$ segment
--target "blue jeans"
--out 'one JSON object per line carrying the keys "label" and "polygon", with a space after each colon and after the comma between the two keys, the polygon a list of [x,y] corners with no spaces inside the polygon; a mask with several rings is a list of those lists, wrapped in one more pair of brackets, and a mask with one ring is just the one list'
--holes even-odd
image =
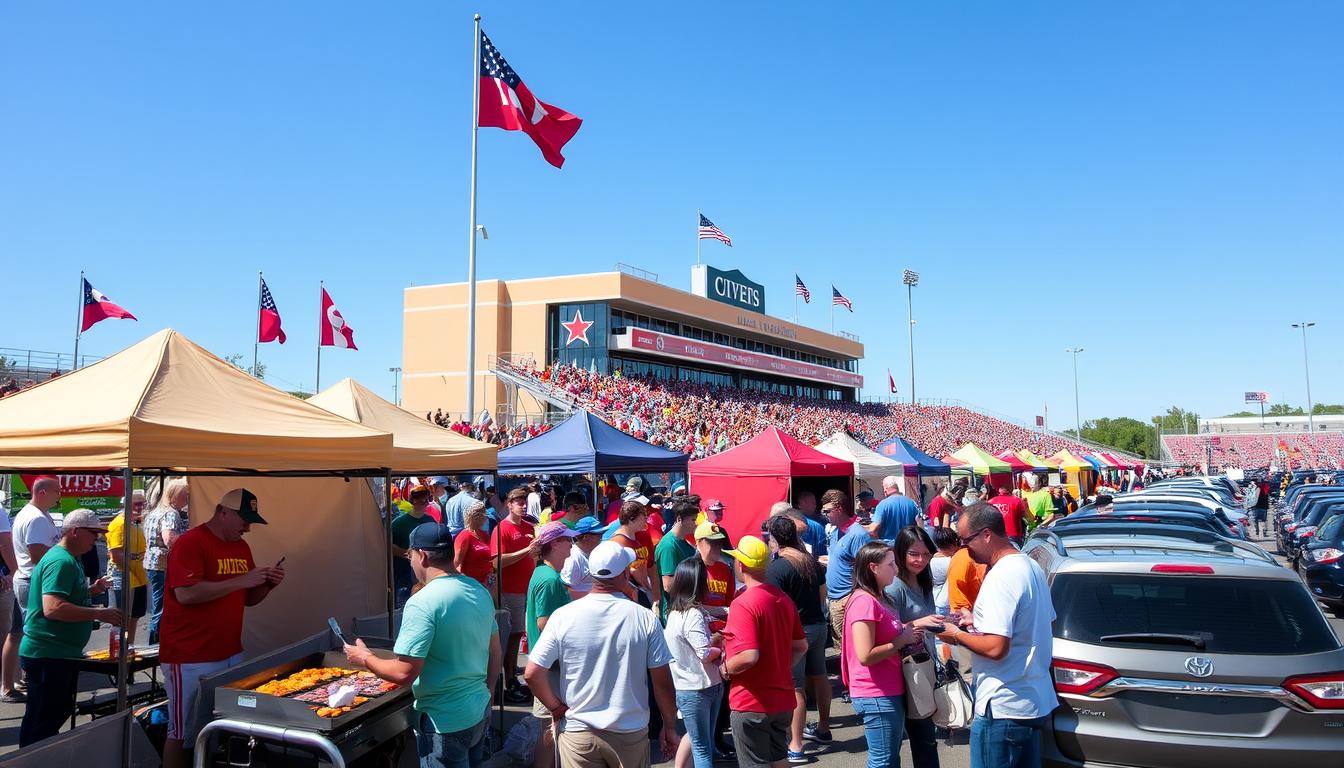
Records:
{"label": "blue jeans", "polygon": [[862,717],[868,749],[867,767],[872,768],[900,768],[900,744],[904,733],[905,713],[903,696],[887,696],[883,697],[852,697],[852,705],[856,713]]}
{"label": "blue jeans", "polygon": [[164,605],[164,594],[166,579],[166,570],[147,570],[149,589],[151,621],[150,622],[148,643],[155,644],[159,641],[159,628]]}
{"label": "blue jeans", "polygon": [[79,673],[74,660],[64,659],[20,657],[20,665],[27,678],[29,686],[27,700],[18,735],[19,748],[25,747],[57,734],[62,724],[70,718],[75,705],[75,692]]}
{"label": "blue jeans", "polygon": [[477,724],[467,729],[445,734],[436,733],[428,714],[418,714],[418,723],[415,733],[420,768],[472,768],[483,763],[485,759],[485,733],[488,719],[488,709]]}
{"label": "blue jeans", "polygon": [[1040,732],[1047,717],[1027,719],[994,718],[991,711],[985,715],[977,715],[972,722],[970,741],[971,768],[1039,768],[1041,763]]}
{"label": "blue jeans", "polygon": [[721,704],[722,682],[700,690],[676,690],[675,695],[676,704],[681,713],[686,732],[690,739],[695,768],[712,768],[714,757],[714,747],[715,725]]}

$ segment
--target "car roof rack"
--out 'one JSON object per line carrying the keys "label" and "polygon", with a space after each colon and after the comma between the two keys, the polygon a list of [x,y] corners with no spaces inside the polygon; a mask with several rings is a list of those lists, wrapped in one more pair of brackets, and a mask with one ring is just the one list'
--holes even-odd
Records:
{"label": "car roof rack", "polygon": [[1041,538],[1050,541],[1055,547],[1060,555],[1066,557],[1068,556],[1067,549],[1062,537],[1056,531],[1049,529],[1037,529],[1032,535],[1033,538]]}

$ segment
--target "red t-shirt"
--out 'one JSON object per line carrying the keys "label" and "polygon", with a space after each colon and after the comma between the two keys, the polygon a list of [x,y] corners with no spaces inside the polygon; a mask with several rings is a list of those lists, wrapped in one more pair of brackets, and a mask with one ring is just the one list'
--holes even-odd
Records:
{"label": "red t-shirt", "polygon": [[462,573],[478,581],[483,585],[488,585],[488,578],[493,566],[493,559],[491,555],[491,548],[483,532],[479,538],[471,529],[463,529],[455,539],[455,552],[465,552],[463,558]]}
{"label": "red t-shirt", "polygon": [[437,502],[431,502],[426,506],[425,515],[437,523],[441,525],[443,524],[443,516],[442,511]]}
{"label": "red t-shirt", "polygon": [[928,509],[928,515],[930,524],[934,526],[941,526],[940,519],[945,512],[948,503],[941,493],[930,502]]}
{"label": "red t-shirt", "polygon": [[749,669],[730,678],[729,702],[731,711],[769,713],[789,712],[795,707],[791,668],[792,642],[805,637],[797,608],[786,594],[773,585],[763,584],[744,590],[732,603],[724,632],[725,642],[725,657],[730,659],[738,653],[753,650],[759,651],[759,661]]}
{"label": "red t-shirt", "polygon": [[[490,555],[507,554],[528,548],[534,537],[534,525],[525,521],[515,524],[507,518],[498,525],[499,533],[492,538]],[[500,588],[503,593],[526,595],[535,565],[533,558],[525,556],[513,564],[503,567]],[[497,550],[496,541],[500,543]]]}
{"label": "red t-shirt", "polygon": [[635,533],[633,543],[622,533],[614,533],[611,539],[635,551],[636,559],[631,566],[632,570],[641,564],[648,568],[650,573],[653,573],[655,548],[651,535],[647,529]]}
{"label": "red t-shirt", "polygon": [[1020,537],[1025,535],[1022,529],[1022,521],[1028,513],[1028,507],[1023,499],[1010,495],[1000,495],[991,499],[990,504],[997,508],[1003,515],[1005,524],[1006,535],[1010,537]]}
{"label": "red t-shirt", "polygon": [[223,661],[241,652],[244,610],[247,590],[239,589],[209,602],[185,605],[177,601],[174,589],[204,582],[220,582],[246,573],[256,567],[249,546],[245,541],[225,542],[203,525],[199,525],[183,534],[175,541],[169,553],[160,634],[160,662],[179,664]]}
{"label": "red t-shirt", "polygon": [[731,568],[722,561],[718,561],[707,568],[707,575],[708,591],[703,604],[712,607],[719,606],[728,607],[736,595],[736,582]]}

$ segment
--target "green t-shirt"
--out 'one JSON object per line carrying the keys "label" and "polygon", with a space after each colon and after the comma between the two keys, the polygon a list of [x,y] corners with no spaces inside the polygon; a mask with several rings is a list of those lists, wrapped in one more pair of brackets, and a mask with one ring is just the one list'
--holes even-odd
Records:
{"label": "green t-shirt", "polygon": [[427,522],[434,522],[433,518],[426,515],[416,517],[408,513],[404,512],[395,517],[391,525],[391,535],[393,544],[404,549],[409,548],[409,540],[411,532],[420,525]]}
{"label": "green t-shirt", "polygon": [[90,603],[87,581],[80,560],[76,558],[62,545],[51,548],[33,570],[23,636],[20,647],[20,656],[32,658],[81,658],[92,633],[93,621],[60,621],[47,619],[43,613],[43,595],[50,594],[59,595],[75,605],[88,607]]}
{"label": "green t-shirt", "polygon": [[551,616],[557,609],[571,602],[571,596],[559,573],[548,564],[541,562],[534,570],[529,583],[526,606],[526,632],[529,649],[535,647],[539,637],[538,618]]}
{"label": "green t-shirt", "polygon": [[1030,515],[1029,526],[1033,528],[1053,514],[1055,510],[1052,496],[1048,490],[1042,489],[1027,494],[1027,502]]}
{"label": "green t-shirt", "polygon": [[[686,541],[669,533],[663,536],[656,547],[654,553],[655,567],[658,572],[657,577],[674,575],[677,567],[682,561],[696,554],[696,549]],[[665,622],[670,602],[670,598],[667,593],[667,589],[662,591],[660,602],[660,616]]]}
{"label": "green t-shirt", "polygon": [[401,627],[393,650],[397,655],[425,660],[422,670],[412,686],[416,711],[428,715],[437,733],[451,733],[473,727],[484,717],[491,695],[485,684],[491,642],[497,642],[493,601],[483,586],[471,577],[455,575],[437,577],[409,599],[404,607]]}

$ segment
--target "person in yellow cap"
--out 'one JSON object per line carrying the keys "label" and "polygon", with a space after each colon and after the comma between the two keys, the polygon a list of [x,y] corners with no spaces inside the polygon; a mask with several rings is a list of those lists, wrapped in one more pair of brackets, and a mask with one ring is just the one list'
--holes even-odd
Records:
{"label": "person in yellow cap", "polygon": [[787,759],[791,720],[795,702],[791,669],[804,655],[808,646],[797,608],[784,592],[766,580],[766,572],[770,559],[768,546],[756,536],[743,536],[735,549],[724,552],[736,560],[736,574],[745,587],[732,603],[724,632],[726,660],[722,668],[723,676],[729,679],[730,722],[740,765],[778,765]]}
{"label": "person in yellow cap", "polygon": [[695,530],[696,549],[706,568],[708,575],[708,592],[702,603],[704,607],[711,616],[720,619],[725,617],[729,606],[736,594],[736,584],[733,573],[722,556],[727,542],[727,535],[718,524],[711,522],[701,522]]}

